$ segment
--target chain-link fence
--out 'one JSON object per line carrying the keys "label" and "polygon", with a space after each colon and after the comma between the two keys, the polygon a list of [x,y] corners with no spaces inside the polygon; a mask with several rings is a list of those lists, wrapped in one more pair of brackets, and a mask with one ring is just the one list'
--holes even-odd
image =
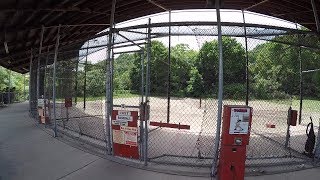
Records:
{"label": "chain-link fence", "polygon": [[[44,113],[48,118],[47,124],[61,134],[83,140],[88,144],[95,145],[105,151],[114,153],[113,140],[120,141],[118,135],[112,134],[113,119],[111,120],[112,110],[138,111],[137,141],[140,159],[157,167],[161,165],[180,169],[184,171],[209,173],[216,153],[214,149],[217,132],[219,64],[218,57],[217,22],[176,22],[170,23],[162,22],[160,23],[142,24],[125,27],[121,26],[113,28],[112,48],[108,57],[108,32],[101,32],[96,38],[68,47],[60,46],[56,60],[52,52],[42,54],[40,60],[44,62],[40,69],[44,86],[42,95],[45,100]],[[318,69],[320,65],[317,61],[319,48],[317,36],[306,30],[266,25],[235,23],[222,23],[224,70],[224,84],[223,105],[250,105],[253,109],[250,143],[247,148],[247,159],[246,164],[248,173],[267,173],[306,168],[315,165],[314,156],[305,153],[306,131],[311,116],[314,123],[314,133],[318,137],[319,79]],[[30,74],[30,108],[37,108],[36,90],[37,71],[36,60],[33,60]],[[301,114],[301,122],[294,126],[288,126],[288,111],[290,107]]]}
{"label": "chain-link fence", "polygon": [[[95,57],[100,59],[91,59],[89,62],[87,54],[74,57],[71,55],[79,54],[79,50],[74,51],[60,52],[57,57],[57,61],[56,65],[49,63],[54,61],[54,55],[49,53],[47,62],[49,62],[45,67],[45,82],[44,97],[46,104],[45,113],[49,119],[48,125],[59,133],[69,137],[85,139],[87,143],[99,145],[102,149],[105,144],[105,122],[104,117],[105,75],[105,69],[103,61],[104,57]],[[53,85],[55,81],[55,89]],[[54,68],[56,68],[55,73]]]}

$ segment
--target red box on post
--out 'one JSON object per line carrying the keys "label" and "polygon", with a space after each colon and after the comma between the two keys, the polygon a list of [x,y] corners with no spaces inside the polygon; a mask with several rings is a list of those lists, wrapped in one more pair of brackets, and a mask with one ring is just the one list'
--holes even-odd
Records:
{"label": "red box on post", "polygon": [[65,107],[67,108],[72,107],[72,98],[66,97],[65,100]]}
{"label": "red box on post", "polygon": [[224,146],[222,151],[220,152],[220,156],[218,174],[219,172],[218,179],[221,180],[242,180],[244,179],[245,165],[246,155],[245,157],[246,151],[246,147],[242,146],[232,147],[234,146]]}
{"label": "red box on post", "polygon": [[252,118],[252,108],[247,106],[229,105],[224,105],[223,118],[221,144],[218,169],[218,180],[234,180],[232,179],[243,180],[244,178],[245,169],[246,151],[246,147],[249,143],[250,134]]}
{"label": "red box on post", "polygon": [[291,114],[290,125],[292,126],[296,126],[297,122],[297,116],[298,112],[295,110],[291,110]]}

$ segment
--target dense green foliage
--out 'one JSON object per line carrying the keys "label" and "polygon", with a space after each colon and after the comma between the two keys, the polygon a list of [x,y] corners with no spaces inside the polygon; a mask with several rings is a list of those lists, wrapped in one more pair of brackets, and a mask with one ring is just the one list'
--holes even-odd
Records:
{"label": "dense green foliage", "polygon": [[[265,99],[277,99],[290,98],[288,96],[299,95],[300,70],[299,59],[299,48],[279,43],[271,42],[267,42],[262,44],[257,43],[255,48],[249,51],[249,62],[250,98]],[[179,44],[171,48],[170,87],[170,92],[171,96],[180,97],[216,97],[218,89],[219,64],[218,57],[219,53],[217,39],[203,44],[199,51],[192,50],[187,44]],[[235,99],[244,99],[246,92],[246,80],[245,76],[246,72],[245,49],[236,39],[228,37],[223,37],[224,93],[224,98]],[[146,76],[147,62],[146,51],[142,53],[121,54],[114,60],[114,76],[113,80],[115,96],[122,94],[139,94],[141,90],[141,77],[142,73]],[[152,41],[151,51],[150,72],[150,87],[151,95],[156,96],[166,96],[168,92],[168,75],[169,71],[168,56],[168,49],[161,41]],[[105,61],[101,61],[95,64],[88,64],[86,68],[86,75],[87,85],[86,87],[87,97],[97,97],[105,95],[105,82],[106,78]],[[303,73],[303,92],[305,97],[312,98],[320,98],[320,72]],[[304,70],[320,68],[320,56],[317,51],[313,51],[302,48],[301,55]],[[84,80],[84,66],[79,64],[77,77],[78,85],[77,96],[83,96]],[[18,92],[23,92],[23,76],[13,72],[12,86],[16,88]],[[0,67],[0,91],[8,86],[8,70]],[[71,75],[60,72],[61,77],[68,77]],[[71,82],[67,89],[71,89],[75,84]],[[283,38],[289,38],[284,36],[275,38],[279,41]],[[293,41],[297,41],[296,37],[289,37]],[[64,69],[68,69],[68,65],[63,65]]]}
{"label": "dense green foliage", "polygon": [[[225,93],[225,97],[230,98],[241,98],[246,94],[238,92],[245,92],[245,86],[243,86],[245,82],[245,51],[241,44],[234,39],[227,37],[223,37],[223,55],[224,77]],[[203,93],[207,95],[208,94],[216,94],[218,89],[219,62],[218,42],[216,41],[207,42],[201,47],[196,65],[200,73],[203,78],[204,85],[204,89]]]}
{"label": "dense green foliage", "polygon": [[24,87],[24,79],[24,75],[11,71],[0,66],[0,93],[2,92],[6,92],[8,91],[9,83],[9,76],[11,72],[11,92],[15,92],[16,96],[15,95],[15,100],[19,101],[24,99],[24,88],[28,91],[28,82],[27,77],[25,83],[26,87]]}
{"label": "dense green foliage", "polygon": [[[257,98],[270,99],[286,98],[286,97],[294,95],[299,95],[300,71],[299,52],[299,48],[283,44],[268,42],[258,46],[250,52],[250,70],[251,84],[252,88],[250,90],[253,96]],[[320,97],[320,74],[319,72],[303,73],[303,93],[305,97],[315,98]],[[301,50],[302,70],[316,69],[320,68],[319,54],[315,51],[313,51],[302,48]],[[286,37],[280,37],[277,39],[284,38]],[[292,39],[292,41],[296,41],[296,39]]]}
{"label": "dense green foliage", "polygon": [[[299,67],[298,48],[293,46],[272,42],[267,42],[256,46],[255,48],[249,51],[249,64],[250,98],[267,99],[275,99],[288,98],[293,95],[299,95],[299,82],[300,78]],[[198,52],[189,48],[187,44],[179,44],[171,48],[171,84],[170,95],[178,97],[204,97],[208,96],[213,97],[217,96],[219,67],[218,57],[219,53],[217,39],[209,42],[205,42]],[[224,85],[224,97],[232,99],[244,99],[246,92],[246,81],[245,76],[246,72],[245,53],[245,49],[236,39],[224,36],[223,41]],[[141,92],[141,57],[144,56],[143,68],[145,76],[147,60],[146,52],[142,54],[135,53],[131,54],[122,54],[115,59],[114,70],[114,90],[135,93]],[[168,49],[161,41],[152,41],[150,68],[150,85],[152,95],[163,96],[167,95],[168,83]],[[96,63],[87,73],[88,88],[93,96],[104,92],[105,77],[104,62]],[[320,74],[317,72],[303,75],[304,87],[304,95],[310,97],[319,97],[320,83]],[[306,49],[302,49],[301,57],[303,61],[303,69],[315,69],[320,67],[319,55]]]}

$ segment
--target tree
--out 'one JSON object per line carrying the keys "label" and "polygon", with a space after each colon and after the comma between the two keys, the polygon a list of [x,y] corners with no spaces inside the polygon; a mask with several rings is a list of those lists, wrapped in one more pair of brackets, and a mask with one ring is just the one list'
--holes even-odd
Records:
{"label": "tree", "polygon": [[[245,51],[243,47],[235,39],[228,37],[223,37],[222,41],[223,49],[224,81],[227,86],[236,83],[245,84]],[[219,72],[219,65],[218,56],[219,58],[218,41],[214,39],[213,41],[204,43],[199,52],[198,60],[196,65],[203,79],[205,94],[211,94],[215,92],[213,90],[217,91],[218,78]],[[233,94],[230,92],[226,92],[226,94]]]}
{"label": "tree", "polygon": [[4,90],[8,85],[9,77],[8,79],[9,75],[8,70],[7,70],[4,68],[0,66],[0,92]]}
{"label": "tree", "polygon": [[[299,95],[300,72],[299,61],[299,48],[289,45],[273,42],[267,42],[259,45],[250,52],[250,73],[252,76],[252,84],[254,95],[257,98],[269,99],[270,98],[288,98],[288,96]],[[318,81],[318,73],[303,74],[303,83],[305,88],[304,92],[306,96],[311,96],[315,97],[318,96],[317,91],[320,87]],[[316,69],[320,67],[319,56],[316,52],[302,48],[301,58],[303,65],[303,70],[312,69]],[[281,36],[274,39],[276,41],[283,42],[281,41],[297,42],[297,37],[287,36]]]}
{"label": "tree", "polygon": [[132,84],[132,82],[130,78],[130,75],[134,66],[134,62],[135,58],[136,58],[134,54],[122,54],[114,60],[114,89],[117,90],[131,90]]}
{"label": "tree", "polygon": [[196,67],[192,67],[192,69],[190,71],[190,80],[186,83],[188,83],[187,90],[188,95],[192,97],[199,97],[203,96],[204,88],[203,80],[201,75]]}
{"label": "tree", "polygon": [[97,68],[96,66],[91,66],[96,68],[92,68],[92,70],[87,72],[87,85],[86,90],[89,96],[98,97],[96,96],[101,96],[105,95],[105,74],[104,74],[102,69]]}
{"label": "tree", "polygon": [[173,47],[172,46],[171,55],[171,94],[177,96],[184,96],[188,94],[187,86],[192,74],[190,74],[191,71],[194,66],[197,56],[197,52],[193,50],[190,49],[188,45],[184,44],[179,44]]}
{"label": "tree", "polygon": [[[162,42],[158,41],[152,41],[151,44],[151,49],[150,70],[150,92],[155,95],[162,95],[166,94],[167,90],[166,91],[167,85],[167,71],[168,67],[167,60],[167,49]],[[140,91],[141,87],[141,62],[140,55],[136,53],[135,52],[133,59],[134,64],[132,68],[132,70],[130,74],[132,85],[132,89],[136,91]],[[146,67],[147,63],[146,50],[144,52],[144,71],[145,69],[144,75],[146,72]]]}
{"label": "tree", "polygon": [[[9,75],[11,72],[11,90],[15,89],[14,90],[15,94],[15,100],[20,100],[23,98],[24,92],[24,75],[22,74],[11,71],[0,66],[0,93],[3,92],[8,91],[9,83]],[[28,80],[27,78],[25,82],[26,88],[27,90],[28,86]]]}
{"label": "tree", "polygon": [[151,47],[151,52],[150,73],[150,85],[151,93],[159,95],[165,95],[167,91],[167,84],[168,86],[167,78],[167,74],[168,66],[167,62],[168,56],[168,49],[162,42],[158,41],[152,41]]}
{"label": "tree", "polygon": [[[194,64],[197,56],[197,52],[190,49],[188,45],[184,44],[179,44],[171,48],[171,77],[170,79],[171,83],[170,94],[174,96],[185,96],[187,93],[187,82],[190,78],[190,72],[191,68]],[[168,69],[169,71],[168,62],[168,49],[162,42],[158,41],[152,41],[151,46],[150,79],[151,93],[157,95],[161,95],[163,96],[167,94],[168,82]],[[132,88],[137,91],[141,89],[141,60],[140,55],[136,54],[133,56],[134,62],[134,67],[133,67],[130,75],[132,83]],[[146,70],[147,59],[145,55],[144,64],[144,69]],[[144,74],[147,72],[145,70]]]}

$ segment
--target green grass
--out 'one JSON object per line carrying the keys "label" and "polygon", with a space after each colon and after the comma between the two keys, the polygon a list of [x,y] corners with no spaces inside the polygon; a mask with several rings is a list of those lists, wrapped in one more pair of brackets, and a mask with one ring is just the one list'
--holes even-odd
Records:
{"label": "green grass", "polygon": [[116,98],[127,98],[138,97],[141,96],[137,94],[127,93],[122,94],[124,93],[114,93],[113,97]]}
{"label": "green grass", "polygon": [[[318,100],[308,99],[304,99],[302,102],[302,107],[304,111],[313,112],[315,112],[320,113],[320,101]],[[291,104],[291,100],[287,99],[283,99],[285,100],[265,100],[266,102],[270,102],[278,104],[285,104],[289,106]],[[299,110],[300,106],[300,100],[298,99],[293,99],[292,102],[292,108],[296,110]]]}
{"label": "green grass", "polygon": [[[125,98],[140,97],[138,96],[140,95],[131,93],[125,92],[127,93],[114,93],[113,95],[115,99],[121,98]],[[96,97],[91,96],[87,96],[86,99],[86,101],[92,101],[101,100],[105,99],[105,96],[94,96]],[[79,102],[83,102],[84,101],[84,97],[83,96],[79,97],[81,96],[77,97],[77,101]],[[57,102],[64,102],[64,98],[59,98],[58,97]]]}
{"label": "green grass", "polygon": [[[306,111],[311,112],[315,112],[320,113],[320,100],[306,99],[304,100],[303,101],[303,110]],[[115,92],[113,96],[114,96],[115,99],[122,98],[129,98],[138,97],[141,95],[137,94],[136,94],[125,91],[126,92],[121,92],[119,93]],[[291,103],[291,100],[289,99],[280,99],[278,100],[260,100],[268,103],[283,104],[288,105],[288,108]],[[300,102],[299,99],[296,99],[292,100],[292,108],[296,110],[300,110],[299,109]],[[101,100],[105,99],[105,96],[99,96],[95,97],[89,96],[90,97],[86,97],[86,101],[92,101]],[[83,102],[83,97],[78,97],[77,101],[79,102]],[[56,100],[59,102],[64,102],[64,99],[60,98]]]}
{"label": "green grass", "polygon": [[[302,107],[304,111],[315,112],[316,112],[320,113],[320,101],[316,100],[315,100],[305,99],[307,100],[303,100],[302,103],[303,103]],[[300,106],[300,101],[298,100],[293,100],[292,106],[293,108],[298,110]]]}
{"label": "green grass", "polygon": [[[256,99],[251,101],[257,101],[261,102],[261,106],[264,102],[265,103],[271,104],[270,103],[281,105],[287,105],[289,109],[290,104],[292,103],[292,108],[295,110],[299,110],[300,106],[300,100],[298,99],[293,99],[291,103],[291,100],[289,99],[280,99],[266,100],[262,100]],[[311,112],[320,113],[320,100],[310,99],[304,99],[302,103],[303,103],[302,107],[304,111]],[[232,100],[228,99],[228,101],[239,101],[237,100]],[[249,103],[250,105],[250,100]]]}

